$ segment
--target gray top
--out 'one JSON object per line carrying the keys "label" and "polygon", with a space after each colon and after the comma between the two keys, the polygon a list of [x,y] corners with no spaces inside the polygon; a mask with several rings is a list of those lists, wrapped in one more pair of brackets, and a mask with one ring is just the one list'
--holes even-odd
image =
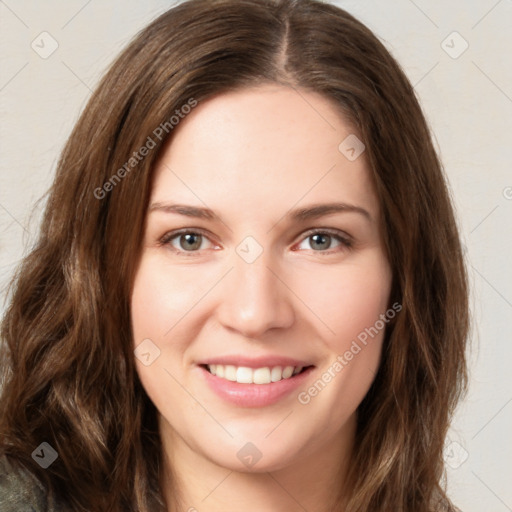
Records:
{"label": "gray top", "polygon": [[53,499],[49,499],[45,488],[39,480],[30,472],[24,469],[19,469],[11,464],[4,454],[0,458],[0,512],[65,512],[66,508],[58,505]]}

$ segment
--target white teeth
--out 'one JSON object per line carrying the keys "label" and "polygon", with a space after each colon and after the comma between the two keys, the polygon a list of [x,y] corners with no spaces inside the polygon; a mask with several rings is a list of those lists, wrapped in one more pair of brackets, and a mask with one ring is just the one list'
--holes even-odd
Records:
{"label": "white teeth", "polygon": [[265,368],[260,368],[253,370],[252,375],[252,382],[256,384],[263,384],[270,383],[271,381],[271,373],[269,368],[267,367],[263,367]]}
{"label": "white teeth", "polygon": [[218,365],[207,365],[208,370],[214,375],[220,378],[235,382],[246,384],[254,383],[255,384],[267,384],[289,378],[301,372],[303,368],[302,366],[297,367],[289,366],[283,367],[279,366],[273,367],[265,367],[254,369],[246,367],[236,367],[232,365]]}
{"label": "white teeth", "polygon": [[253,370],[249,368],[245,367],[239,367],[236,371],[236,381],[240,383],[252,383],[253,381]]}
{"label": "white teeth", "polygon": [[294,369],[294,367],[290,366],[288,366],[284,368],[282,374],[283,379],[287,379],[291,377],[293,373]]}
{"label": "white teeth", "polygon": [[281,366],[277,366],[277,367],[272,368],[271,375],[271,380],[272,382],[276,382],[282,379],[282,368]]}
{"label": "white teeth", "polygon": [[226,365],[225,367],[224,378],[233,382],[237,380],[237,371],[235,366],[230,365]]}

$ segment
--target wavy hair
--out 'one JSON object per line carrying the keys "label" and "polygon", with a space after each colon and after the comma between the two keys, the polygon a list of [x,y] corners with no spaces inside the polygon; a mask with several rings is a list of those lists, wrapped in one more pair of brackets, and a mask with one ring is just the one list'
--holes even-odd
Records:
{"label": "wavy hair", "polygon": [[[153,132],[192,99],[200,103],[216,94],[271,83],[321,93],[339,107],[341,115],[356,128],[365,145],[369,168],[380,203],[385,247],[393,272],[391,303],[398,301],[403,309],[386,333],[381,363],[376,378],[358,410],[356,444],[349,477],[352,491],[345,512],[389,511],[424,512],[455,510],[444,490],[443,444],[456,405],[467,388],[465,349],[469,326],[467,279],[455,217],[443,170],[414,90],[399,65],[373,33],[343,9],[315,0],[189,0],[167,11],[136,36],[103,77],[76,124],[61,155],[47,201],[38,240],[14,275],[1,332],[3,352],[0,433],[0,451],[16,464],[29,470],[74,511],[153,512],[166,509],[161,489],[161,448],[155,409],[138,380],[133,355],[129,300],[140,246],[154,165],[162,146],[173,136],[170,127],[160,141]],[[32,460],[31,451],[45,440],[60,454],[57,460],[45,471]],[[152,136],[156,145],[131,168],[125,165]]]}

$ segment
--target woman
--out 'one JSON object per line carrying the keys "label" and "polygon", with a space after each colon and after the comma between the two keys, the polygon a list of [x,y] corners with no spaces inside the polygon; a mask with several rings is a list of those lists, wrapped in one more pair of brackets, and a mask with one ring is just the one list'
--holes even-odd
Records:
{"label": "woman", "polygon": [[111,67],[90,100],[63,151],[36,247],[25,259],[14,281],[10,305],[3,321],[2,468],[3,509],[125,511],[307,510],[312,511],[455,511],[442,488],[443,445],[452,412],[466,385],[465,344],[468,329],[467,284],[456,224],[442,169],[413,89],[395,60],[368,29],[340,8],[312,0],[190,0],[170,10],[141,32]]}

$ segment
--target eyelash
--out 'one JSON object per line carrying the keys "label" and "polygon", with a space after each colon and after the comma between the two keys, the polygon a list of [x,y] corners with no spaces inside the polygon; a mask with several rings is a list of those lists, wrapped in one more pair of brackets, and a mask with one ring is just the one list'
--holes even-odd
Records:
{"label": "eyelash", "polygon": [[[171,241],[181,235],[188,234],[201,235],[209,240],[208,234],[201,229],[189,228],[185,229],[169,232],[161,237],[158,242],[159,246],[170,246],[175,253],[179,255],[185,255],[185,257],[194,257],[199,255],[200,250],[190,251],[180,251],[171,246]],[[352,240],[348,237],[341,234],[341,232],[327,228],[323,229],[319,228],[315,228],[306,232],[301,239],[301,242],[306,239],[318,234],[329,235],[340,243],[343,248],[348,250],[352,249]],[[316,251],[312,249],[310,250],[314,252],[326,256],[338,252],[335,250]]]}

